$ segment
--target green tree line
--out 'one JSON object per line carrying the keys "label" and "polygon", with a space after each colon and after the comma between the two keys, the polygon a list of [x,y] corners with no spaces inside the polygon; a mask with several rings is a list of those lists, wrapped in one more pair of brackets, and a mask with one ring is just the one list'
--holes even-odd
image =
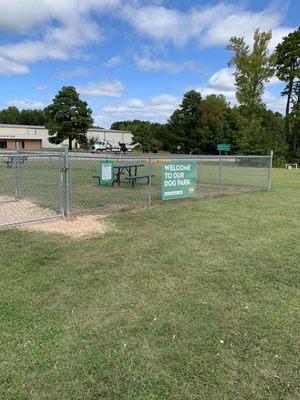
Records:
{"label": "green tree line", "polygon": [[37,125],[42,126],[46,123],[46,119],[44,110],[36,109],[28,109],[19,111],[16,107],[11,106],[6,109],[0,110],[0,123],[3,124],[27,125]]}
{"label": "green tree line", "polygon": [[259,111],[259,120],[254,120],[250,126],[247,110],[241,107],[230,107],[224,96],[212,94],[203,99],[200,93],[194,91],[190,91],[185,94],[182,102],[178,109],[171,116],[166,124],[160,124],[137,120],[116,122],[112,124],[112,129],[132,130],[134,142],[139,144],[144,151],[157,151],[161,150],[182,153],[205,154],[212,154],[217,153],[217,144],[226,143],[230,144],[234,153],[253,154],[266,154],[273,150],[278,157],[286,157],[287,147],[282,134],[284,124],[284,120],[281,114],[262,107]]}

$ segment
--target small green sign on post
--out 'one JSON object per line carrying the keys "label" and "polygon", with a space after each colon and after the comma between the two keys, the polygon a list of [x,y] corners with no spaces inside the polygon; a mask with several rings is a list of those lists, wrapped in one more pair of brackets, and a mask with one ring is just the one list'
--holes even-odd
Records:
{"label": "small green sign on post", "polygon": [[231,146],[228,144],[219,144],[218,143],[217,150],[221,152],[222,151],[230,151]]}
{"label": "small green sign on post", "polygon": [[185,198],[190,198],[195,197],[196,191],[197,170],[195,161],[189,162],[183,162],[175,161],[173,162],[164,162],[162,165],[162,199],[167,200]]}
{"label": "small green sign on post", "polygon": [[104,186],[112,184],[113,182],[114,175],[113,174],[113,162],[109,161],[104,161],[106,162],[100,162],[100,184]]}

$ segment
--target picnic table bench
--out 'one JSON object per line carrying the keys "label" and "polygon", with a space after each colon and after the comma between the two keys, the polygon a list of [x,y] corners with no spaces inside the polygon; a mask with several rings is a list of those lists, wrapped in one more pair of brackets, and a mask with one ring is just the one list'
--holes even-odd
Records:
{"label": "picnic table bench", "polygon": [[146,174],[144,175],[135,175],[126,177],[125,179],[130,180],[131,182],[132,187],[134,187],[135,184],[138,180],[143,179],[147,179],[148,186],[150,183],[150,178],[154,177],[154,175],[150,174]]}
{"label": "picnic table bench", "polygon": [[[121,164],[113,165],[113,169],[114,171],[113,175],[114,177],[112,185],[116,182],[119,186],[121,182],[121,175],[128,173],[128,175],[125,179],[130,181],[132,186],[133,187],[138,180],[143,179],[147,179],[149,185],[150,181],[150,178],[154,176],[154,175],[145,174],[141,175],[138,175],[138,168],[144,167],[145,165],[146,164],[139,163],[137,164]],[[99,185],[101,184],[101,177],[98,175],[92,177],[98,179]]]}
{"label": "picnic table bench", "polygon": [[118,164],[113,166],[113,169],[117,172],[113,172],[116,177],[115,183],[116,182],[119,186],[121,182],[121,175],[126,173],[127,172],[130,178],[132,176],[137,176],[137,175],[138,168],[144,167],[145,164],[139,163],[137,164]]}
{"label": "picnic table bench", "polygon": [[[101,177],[100,175],[96,175],[92,177],[98,179],[99,185],[101,184]],[[114,182],[117,182],[117,177],[118,175],[115,171],[114,173]],[[125,174],[125,172],[120,172],[119,175]]]}
{"label": "picnic table bench", "polygon": [[[14,163],[14,159],[17,158],[14,156],[8,156],[2,160],[3,164],[8,168],[12,167],[13,163]],[[22,164],[26,161],[28,157],[26,156],[22,156],[20,157],[19,155],[19,160],[20,164]]]}
{"label": "picnic table bench", "polygon": [[286,170],[287,169],[291,169],[294,168],[298,169],[298,163],[289,163],[285,165]]}

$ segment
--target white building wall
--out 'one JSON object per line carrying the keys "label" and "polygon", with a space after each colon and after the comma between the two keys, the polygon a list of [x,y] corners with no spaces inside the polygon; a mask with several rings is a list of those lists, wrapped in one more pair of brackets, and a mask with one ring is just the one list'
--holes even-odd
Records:
{"label": "white building wall", "polygon": [[[14,125],[0,124],[0,140],[10,139],[17,140],[33,139],[42,140],[42,148],[57,148],[62,146],[62,144],[57,145],[49,142],[48,137],[48,131],[45,127],[39,126],[32,126]],[[127,131],[108,130],[106,129],[94,128],[96,129],[90,129],[87,134],[88,138],[93,138],[100,141],[102,140],[106,140],[114,142],[122,142],[128,145],[132,144],[132,133]],[[63,144],[68,144],[67,139]]]}

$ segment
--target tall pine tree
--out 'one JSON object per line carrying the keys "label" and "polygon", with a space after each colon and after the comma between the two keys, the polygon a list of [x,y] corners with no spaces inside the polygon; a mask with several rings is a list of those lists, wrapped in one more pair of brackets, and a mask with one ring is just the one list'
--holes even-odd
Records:
{"label": "tall pine tree", "polygon": [[87,139],[86,132],[93,125],[92,112],[88,107],[86,102],[81,100],[75,88],[71,86],[68,87],[63,87],[55,97],[52,104],[45,109],[45,116],[46,120],[45,125],[49,132],[50,137],[49,141],[57,144],[62,143],[65,139],[69,139],[69,150],[72,150],[72,143],[74,139],[81,143],[85,143]]}
{"label": "tall pine tree", "polygon": [[[290,123],[292,120],[293,130],[293,146],[292,144],[293,153],[296,153],[297,147],[297,133],[299,128],[297,115],[299,114],[299,104],[300,70],[300,26],[299,28],[285,37],[281,43],[276,46],[276,74],[279,79],[285,83],[285,87],[282,94],[287,96],[285,115],[284,136],[288,141],[290,134]],[[290,114],[292,109],[292,117]]]}

